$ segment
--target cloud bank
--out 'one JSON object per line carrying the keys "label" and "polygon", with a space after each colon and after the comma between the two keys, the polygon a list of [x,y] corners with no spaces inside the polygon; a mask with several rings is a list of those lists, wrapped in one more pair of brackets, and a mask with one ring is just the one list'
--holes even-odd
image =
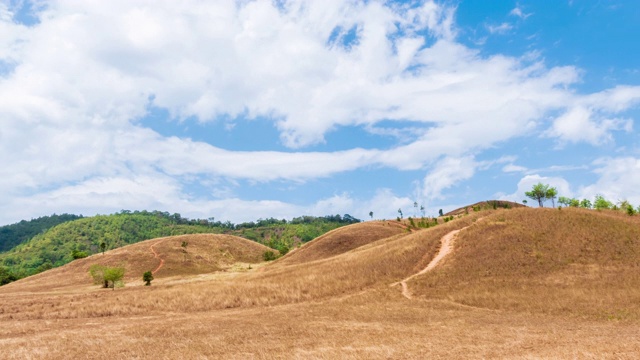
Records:
{"label": "cloud bank", "polygon": [[[37,23],[25,26],[17,16],[22,2],[0,3],[0,154],[1,220],[14,221],[44,211],[108,212],[126,208],[171,208],[192,216],[207,212],[224,212],[231,220],[272,216],[294,216],[301,211],[317,213],[375,203],[382,194],[396,202],[412,203],[381,188],[372,199],[350,199],[347,189],[336,189],[337,198],[324,198],[305,205],[286,203],[276,199],[196,198],[188,194],[189,179],[207,177],[210,194],[219,193],[215,179],[264,183],[283,182],[302,183],[343,173],[381,168],[396,171],[422,171],[424,199],[442,198],[442,192],[474,176],[479,165],[474,157],[504,141],[529,136],[549,137],[560,143],[611,144],[614,132],[632,132],[634,122],[622,115],[640,101],[640,86],[622,86],[582,95],[571,87],[581,81],[581,70],[571,66],[547,66],[541,57],[527,53],[520,57],[484,54],[459,42],[454,6],[430,1],[403,3],[364,1],[136,1],[74,1],[58,0],[31,7]],[[179,136],[164,136],[141,122],[152,109],[166,110],[173,122],[196,121],[204,125],[222,121],[240,122],[266,118],[278,132],[283,151],[238,151]],[[308,149],[327,142],[327,135],[353,126],[375,135],[399,131],[403,134],[393,146],[320,151]],[[529,15],[516,8],[511,14],[524,18]]]}

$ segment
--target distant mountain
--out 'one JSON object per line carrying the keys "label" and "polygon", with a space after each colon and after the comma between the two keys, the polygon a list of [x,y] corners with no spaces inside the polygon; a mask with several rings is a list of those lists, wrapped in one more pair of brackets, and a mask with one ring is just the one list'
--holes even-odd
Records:
{"label": "distant mountain", "polygon": [[0,227],[0,252],[5,252],[41,233],[57,225],[82,218],[81,215],[64,214],[58,215],[54,214],[50,216],[45,216],[30,220],[23,220],[17,223]]}

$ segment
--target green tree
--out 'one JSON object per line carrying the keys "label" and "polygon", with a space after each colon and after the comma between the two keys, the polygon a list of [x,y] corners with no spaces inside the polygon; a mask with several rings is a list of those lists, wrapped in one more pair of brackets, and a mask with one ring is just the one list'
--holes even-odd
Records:
{"label": "green tree", "polygon": [[439,216],[442,216],[440,217],[445,216],[443,214],[443,210],[441,209],[439,209]]}
{"label": "green tree", "polygon": [[101,242],[100,247],[102,254],[104,255],[106,249],[106,245],[107,246],[105,242],[103,242],[105,241]]}
{"label": "green tree", "polygon": [[570,200],[570,204],[568,204],[572,207],[579,207],[580,205],[580,201],[577,199],[573,198],[571,199]]}
{"label": "green tree", "polygon": [[404,218],[403,217],[403,213],[400,207],[398,210],[398,211],[400,219]]}
{"label": "green tree", "polygon": [[90,265],[89,271],[90,275],[93,279],[95,284],[101,284],[105,288],[110,288],[115,289],[116,283],[121,282],[124,276],[125,272],[124,267],[109,267],[102,265],[96,264]]}
{"label": "green tree", "polygon": [[588,209],[590,209],[592,208],[592,204],[590,200],[586,199],[584,199],[580,201],[580,207]]}
{"label": "green tree", "polygon": [[636,214],[636,212],[633,206],[629,204],[628,206],[627,204],[626,211],[629,216],[632,216]]}
{"label": "green tree", "polygon": [[602,195],[596,195],[594,202],[593,207],[598,210],[606,209],[610,209],[614,206],[613,205],[610,201],[606,200]]}
{"label": "green tree", "polygon": [[369,214],[370,218],[373,219],[373,213],[374,215],[373,211],[370,211]]}
{"label": "green tree", "polygon": [[525,192],[525,195],[531,199],[534,200],[538,201],[539,207],[544,207],[543,203],[547,200],[547,198],[550,189],[548,184],[545,184],[539,183],[535,185],[534,185],[531,191],[527,192]]}
{"label": "green tree", "polygon": [[151,271],[146,271],[143,275],[143,281],[145,282],[145,286],[149,286],[151,285],[151,281],[154,279],[153,275]]}
{"label": "green tree", "polygon": [[14,274],[10,272],[10,270],[2,266],[0,266],[0,286],[3,285],[7,284],[16,280],[17,280],[17,278]]}
{"label": "green tree", "polygon": [[552,187],[551,187],[547,190],[546,197],[547,199],[551,199],[552,203],[552,206],[555,207],[555,200],[557,196],[558,193],[556,188]]}
{"label": "green tree", "polygon": [[562,196],[558,198],[558,203],[565,206],[569,206],[571,203],[571,199],[563,196]]}

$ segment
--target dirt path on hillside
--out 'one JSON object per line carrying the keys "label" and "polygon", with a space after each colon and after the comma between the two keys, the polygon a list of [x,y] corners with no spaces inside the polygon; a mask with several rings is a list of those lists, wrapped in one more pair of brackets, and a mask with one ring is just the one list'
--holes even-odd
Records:
{"label": "dirt path on hillside", "polygon": [[152,271],[152,274],[155,274],[161,269],[165,262],[165,260],[161,258],[154,248],[154,246],[159,244],[161,242],[156,242],[156,243],[150,246],[150,249],[153,253],[155,258],[157,258],[160,262],[156,269]]}
{"label": "dirt path on hillside", "polygon": [[[454,230],[448,233],[441,238],[441,245],[440,249],[436,255],[429,263],[425,268],[418,272],[398,282],[394,283],[389,286],[401,285],[402,291],[402,295],[408,299],[412,298],[411,292],[409,290],[407,283],[410,279],[423,274],[435,268],[448,254],[452,252],[454,243],[457,236],[459,232],[467,228],[472,225],[467,226],[462,228],[463,229]],[[480,220],[479,218],[476,222]]]}

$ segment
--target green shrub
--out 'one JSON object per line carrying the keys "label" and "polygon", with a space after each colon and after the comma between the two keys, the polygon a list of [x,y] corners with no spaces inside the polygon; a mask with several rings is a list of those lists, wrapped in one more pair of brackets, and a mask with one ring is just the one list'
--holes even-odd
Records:
{"label": "green shrub", "polygon": [[145,282],[145,286],[149,286],[151,285],[151,281],[154,279],[153,275],[151,271],[146,271],[143,275],[143,281]]}
{"label": "green shrub", "polygon": [[72,250],[71,255],[74,260],[88,257],[88,253],[84,251],[74,250],[76,249]]}
{"label": "green shrub", "polygon": [[276,259],[277,258],[275,252],[271,251],[272,250],[268,250],[263,253],[263,259],[266,261],[272,261]]}

